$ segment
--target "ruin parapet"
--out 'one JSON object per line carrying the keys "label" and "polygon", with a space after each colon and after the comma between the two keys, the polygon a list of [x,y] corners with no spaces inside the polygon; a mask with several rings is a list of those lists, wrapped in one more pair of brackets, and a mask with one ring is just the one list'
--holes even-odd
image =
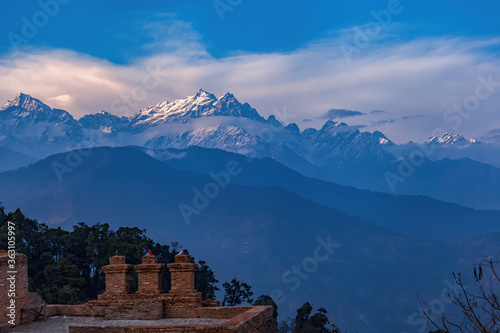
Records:
{"label": "ruin parapet", "polygon": [[130,274],[133,268],[133,265],[127,264],[125,262],[125,256],[119,256],[117,255],[109,258],[109,265],[102,267],[103,272],[105,275],[106,289],[105,294],[108,295],[130,294]]}
{"label": "ruin parapet", "polygon": [[[272,316],[272,308],[268,306],[262,307],[220,307],[220,302],[215,300],[203,300],[201,293],[195,289],[195,272],[198,266],[191,262],[190,255],[180,254],[175,257],[175,262],[167,265],[172,275],[171,289],[168,293],[163,291],[161,285],[161,273],[166,265],[157,263],[157,257],[149,255],[142,258],[142,263],[134,266],[126,263],[126,258],[122,256],[114,256],[109,259],[109,264],[102,268],[106,281],[106,291],[95,300],[79,305],[46,305],[38,294],[28,292],[27,256],[16,254],[18,285],[16,300],[21,308],[33,307],[35,305],[44,305],[47,316],[85,317],[98,317],[106,319],[135,320],[157,320],[165,318],[203,318],[226,319],[222,324],[215,325],[191,326],[137,327],[115,326],[110,327],[94,326],[71,326],[70,332],[78,333],[115,332],[177,332],[186,330],[190,332],[221,332],[246,333],[250,332],[267,333],[276,333],[276,322]],[[135,269],[138,274],[138,292],[132,293],[130,286],[130,274]],[[0,259],[2,279],[8,270],[7,262],[8,256],[0,254]],[[18,313],[16,325],[22,324]],[[6,310],[6,305],[1,307]]]}
{"label": "ruin parapet", "polygon": [[162,285],[162,276],[161,278],[162,271],[166,265],[157,263],[157,257],[153,255],[148,255],[142,257],[142,264],[133,266],[138,275],[138,293],[143,294],[159,294],[163,292]]}

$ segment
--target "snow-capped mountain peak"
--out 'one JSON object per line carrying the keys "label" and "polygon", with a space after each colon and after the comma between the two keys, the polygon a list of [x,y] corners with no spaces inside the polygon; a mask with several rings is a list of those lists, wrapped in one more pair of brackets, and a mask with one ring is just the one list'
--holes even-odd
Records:
{"label": "snow-capped mountain peak", "polygon": [[13,99],[8,101],[0,110],[0,136],[4,139],[0,140],[0,145],[6,145],[10,142],[15,142],[15,149],[34,156],[49,154],[67,147],[74,147],[84,140],[84,135],[82,129],[77,122],[68,112],[58,109],[53,109],[39,100],[28,95],[21,93]]}
{"label": "snow-capped mountain peak", "polygon": [[379,131],[374,131],[373,134],[374,140],[377,140],[380,145],[384,146],[388,146],[388,147],[396,145],[393,142],[387,138],[383,133]]}
{"label": "snow-capped mountain peak", "polygon": [[332,120],[328,120],[323,126],[320,131],[323,132],[329,131],[330,132],[337,132],[339,128],[345,127],[349,127],[348,126],[346,123],[342,122],[337,122]]}
{"label": "snow-capped mountain peak", "polygon": [[19,108],[29,112],[34,111],[43,111],[50,110],[50,107],[45,104],[39,100],[34,98],[29,95],[23,93],[19,93],[14,99],[8,101],[0,110],[2,111],[6,110],[10,108]]}
{"label": "snow-capped mountain peak", "polygon": [[67,121],[76,122],[72,116],[67,111],[58,109],[53,109],[39,100],[28,95],[22,93],[17,95],[14,99],[10,100],[0,109],[1,119],[4,123],[0,125],[5,125],[5,120],[9,120],[10,126],[17,124],[22,120],[23,123],[52,122],[57,122],[61,123]]}
{"label": "snow-capped mountain peak", "polygon": [[57,150],[65,150],[87,140],[91,144],[96,144],[96,137],[102,142],[112,145],[132,144],[145,146],[152,149],[185,148],[194,145],[210,148],[217,148],[244,154],[249,154],[259,148],[258,157],[284,158],[284,162],[294,160],[298,163],[326,164],[331,163],[336,170],[340,158],[357,161],[366,160],[366,154],[385,161],[389,159],[383,154],[382,147],[392,143],[381,133],[360,132],[358,128],[340,122],[328,121],[319,131],[315,129],[305,130],[302,134],[297,124],[282,125],[273,114],[265,119],[247,103],[242,104],[229,92],[217,98],[207,91],[201,89],[193,95],[172,101],[163,101],[143,109],[131,117],[121,117],[102,111],[84,116],[77,121],[64,110],[52,109],[38,100],[22,93],[7,103],[5,112],[0,112],[0,135],[17,140],[37,151],[43,146],[54,147],[44,153],[51,153]]}
{"label": "snow-capped mountain peak", "polygon": [[425,143],[428,144],[435,144],[445,146],[457,146],[462,147],[469,146],[473,144],[478,144],[481,142],[476,139],[471,138],[467,139],[463,136],[461,134],[457,134],[449,132],[446,132],[438,136],[434,136],[429,138]]}
{"label": "snow-capped mountain peak", "polygon": [[199,89],[199,90],[193,97],[197,99],[201,99],[200,98],[204,100],[207,99],[216,99],[215,95],[202,89]]}
{"label": "snow-capped mountain peak", "polygon": [[100,130],[104,133],[112,133],[117,131],[121,129],[124,129],[128,126],[129,122],[128,118],[123,116],[121,117],[111,114],[105,111],[101,111],[95,114],[86,115],[79,119],[78,122],[84,129],[95,129]]}
{"label": "snow-capped mountain peak", "polygon": [[237,102],[239,103],[235,97],[232,93],[227,92],[227,93],[219,97],[218,100],[222,103],[226,103]]}
{"label": "snow-capped mountain peak", "polygon": [[216,116],[243,117],[259,121],[264,121],[255,109],[251,108],[247,103],[241,104],[232,94],[227,93],[219,98],[217,98],[212,94],[201,89],[196,94],[183,99],[178,99],[172,102],[165,101],[146,108],[129,118],[132,126],[135,128],[141,128],[155,126],[160,124],[173,122],[184,123],[188,122],[196,118]]}

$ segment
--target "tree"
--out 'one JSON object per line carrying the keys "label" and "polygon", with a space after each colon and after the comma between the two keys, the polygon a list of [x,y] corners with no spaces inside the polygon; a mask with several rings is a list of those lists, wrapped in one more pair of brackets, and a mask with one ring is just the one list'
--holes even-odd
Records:
{"label": "tree", "polygon": [[250,297],[254,294],[251,290],[251,286],[243,282],[238,281],[236,278],[232,278],[231,283],[226,282],[222,285],[225,291],[225,294],[223,302],[223,306],[234,306],[240,304],[243,302],[253,303],[253,299]]}
{"label": "tree", "polygon": [[91,228],[86,223],[79,223],[73,227],[73,231],[65,238],[65,249],[67,253],[72,253],[74,262],[77,266],[86,282],[87,297],[93,298],[97,297],[97,291],[91,287],[91,275],[93,264],[90,257],[87,254],[89,236],[91,232]]}
{"label": "tree", "polygon": [[219,281],[215,277],[214,273],[206,263],[205,261],[200,260],[198,263],[198,268],[195,273],[195,287],[197,291],[202,293],[202,298],[205,299],[215,300],[216,297],[215,292],[220,289],[216,285]]}
{"label": "tree", "polygon": [[308,321],[310,317],[312,310],[312,306],[309,302],[305,302],[298,310],[297,308],[297,314],[295,320],[295,330],[296,332],[301,330]]}
{"label": "tree", "polygon": [[[106,223],[100,223],[90,226],[84,223],[77,223],[71,232],[58,228],[49,228],[47,225],[25,217],[20,210],[6,214],[4,208],[0,202],[0,249],[7,249],[8,220],[14,222],[16,229],[16,251],[26,255],[28,259],[28,275],[30,291],[38,291],[47,303],[70,304],[84,303],[89,300],[97,298],[98,293],[105,289],[104,276],[101,268],[109,263],[109,257],[117,253],[126,256],[127,263],[134,264],[140,264],[143,256],[149,248],[158,258],[158,262],[164,264],[174,262],[178,249],[181,245],[177,242],[172,242],[172,246],[156,243],[146,236],[146,230],[135,227],[122,227],[115,231]],[[215,294],[217,281],[213,272],[205,262],[200,260],[198,269],[196,273],[196,286],[205,299],[215,299]],[[170,290],[170,272],[165,268],[162,273],[162,281],[164,290]],[[137,289],[137,274],[131,278],[131,290]]]}
{"label": "tree", "polygon": [[146,253],[148,249],[152,249],[154,242],[146,236],[146,229],[140,229],[137,227],[119,227],[112,237],[112,241],[110,245],[112,254],[118,253],[127,257],[131,264],[139,264],[142,262],[142,258]]}
{"label": "tree", "polygon": [[500,262],[497,257],[489,257],[473,267],[473,274],[475,282],[474,291],[467,288],[461,274],[453,274],[458,290],[453,290],[449,296],[453,304],[459,308],[463,317],[458,321],[453,321],[443,313],[440,323],[436,323],[429,314],[423,311],[428,320],[438,329],[434,333],[467,332],[496,333],[500,332],[500,278],[498,270]]}
{"label": "tree", "polygon": [[51,228],[46,230],[44,234],[44,238],[45,238],[50,251],[53,255],[55,260],[58,261],[62,257],[65,250],[65,239],[70,233],[67,231],[61,229],[61,227],[55,228],[57,229]]}
{"label": "tree", "polygon": [[98,223],[90,227],[90,232],[87,241],[86,254],[91,264],[91,272],[92,280],[91,284],[93,288],[93,294],[98,295],[96,294],[105,289],[104,275],[101,268],[103,266],[108,264],[108,258],[111,256],[112,252],[109,246],[114,236],[114,232],[107,223],[102,224]]}
{"label": "tree", "polygon": [[327,317],[326,315],[327,311],[323,308],[319,308],[317,312],[309,318],[309,320],[304,324],[302,329],[298,330],[297,332],[305,333],[308,332],[323,333],[327,333],[332,332],[325,326],[327,326],[329,322]]}
{"label": "tree", "polygon": [[4,208],[2,204],[2,202],[0,202],[0,226],[4,226],[3,225],[5,221],[5,216],[6,218]]}
{"label": "tree", "polygon": [[273,308],[273,318],[277,319],[278,314],[277,310],[278,308],[277,304],[275,302],[270,296],[266,295],[262,295],[258,297],[258,298],[254,303],[253,305],[259,306],[262,305],[271,305]]}
{"label": "tree", "polygon": [[171,242],[171,245],[174,252],[177,253],[179,252],[179,250],[182,246],[179,242],[175,241]]}
{"label": "tree", "polygon": [[295,326],[294,319],[290,318],[286,318],[288,319],[282,320],[280,321],[278,325],[278,332],[281,333],[293,333],[295,330]]}
{"label": "tree", "polygon": [[294,320],[290,318],[280,321],[278,328],[279,333],[308,333],[312,332],[317,333],[329,333],[331,332],[336,333],[341,332],[335,327],[332,329],[328,328],[329,324],[328,318],[326,315],[328,311],[324,308],[319,308],[316,313],[311,316],[314,307],[308,302],[307,302],[297,309],[297,314]]}
{"label": "tree", "polygon": [[[37,287],[44,283],[45,280],[43,272],[44,266],[53,260],[49,257],[56,254],[51,251],[48,239],[45,235],[49,229],[47,225],[25,217],[18,208],[14,213],[4,214],[3,224],[0,228],[0,235],[7,235],[8,221],[12,221],[15,225],[16,231],[16,252],[21,253],[26,255],[28,260],[29,284],[30,291],[38,291]],[[7,249],[6,237],[0,239],[0,248]]]}
{"label": "tree", "polygon": [[[109,245],[108,254],[103,259],[106,265],[108,262],[108,257],[117,254],[122,255],[126,257],[127,263],[135,265],[142,263],[142,257],[146,255],[147,251],[153,247],[154,243],[151,239],[146,236],[146,229],[141,229],[137,227],[119,227],[117,231],[111,234]],[[138,276],[136,271],[132,271],[131,276],[131,283],[130,285],[131,291],[137,291],[138,287]]]}
{"label": "tree", "polygon": [[169,245],[164,245],[157,243],[151,248],[153,253],[157,256],[158,263],[164,264],[166,268],[162,270],[162,288],[166,291],[170,290],[171,286],[171,275],[169,271],[166,266],[167,264],[175,261],[176,250],[171,249]]}
{"label": "tree", "polygon": [[78,267],[70,259],[63,257],[56,263],[46,265],[43,272],[44,273],[46,282],[41,287],[41,295],[48,303],[55,304],[76,304],[83,303],[85,300],[86,293],[83,288],[87,282],[85,280],[80,274]]}

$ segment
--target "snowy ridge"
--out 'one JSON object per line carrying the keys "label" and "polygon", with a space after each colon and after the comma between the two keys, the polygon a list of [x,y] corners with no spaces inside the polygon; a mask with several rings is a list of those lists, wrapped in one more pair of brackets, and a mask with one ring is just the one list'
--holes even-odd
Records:
{"label": "snowy ridge", "polygon": [[132,127],[150,127],[169,122],[175,122],[184,123],[196,118],[212,116],[220,116],[243,117],[259,121],[264,121],[255,109],[251,108],[249,104],[241,104],[232,94],[228,93],[218,98],[218,99],[212,94],[200,89],[196,94],[185,99],[179,99],[172,102],[164,101],[152,106],[146,108],[140,111],[135,115],[129,118]]}
{"label": "snowy ridge", "polygon": [[[14,98],[15,99],[9,100],[1,109],[0,107],[0,112],[14,107],[15,108],[22,109],[28,112],[39,111],[45,111],[50,108],[39,100],[31,97],[31,96],[21,93]],[[27,116],[27,113],[23,114]]]}
{"label": "snowy ridge", "polygon": [[472,139],[474,138],[467,139],[463,136],[461,134],[457,134],[449,132],[446,132],[438,136],[431,137],[425,141],[425,144],[435,144],[445,146],[452,146],[465,147],[476,144],[481,142],[476,139]]}
{"label": "snowy ridge", "polygon": [[[270,157],[285,163],[299,164],[306,163],[336,166],[368,160],[385,164],[394,157],[383,149],[394,144],[380,132],[360,132],[358,128],[330,120],[319,130],[306,128],[302,133],[296,124],[282,124],[272,114],[267,120],[260,116],[258,112],[247,103],[242,104],[230,92],[218,97],[201,89],[195,94],[172,102],[163,101],[143,109],[129,117],[119,117],[104,111],[84,116],[77,121],[66,111],[51,108],[40,101],[28,95],[20,94],[6,104],[0,113],[0,145],[27,152],[35,151],[41,146],[46,145],[45,154],[54,153],[77,147],[83,143],[87,146],[98,146],[103,142],[109,146],[136,145],[154,149],[176,148],[180,149],[195,146],[220,149],[245,154],[253,153],[257,157]],[[271,139],[262,135],[272,129]]]}
{"label": "snowy ridge", "polygon": [[99,130],[104,133],[113,133],[126,128],[130,123],[127,117],[120,117],[111,114],[105,111],[100,111],[99,113],[88,115],[86,115],[78,120],[79,124],[85,129],[90,129]]}
{"label": "snowy ridge", "polygon": [[193,146],[197,146],[207,148],[212,148],[237,152],[244,150],[248,150],[255,146],[258,142],[257,138],[252,136],[243,129],[238,127],[222,125],[217,127],[213,127],[199,128],[192,131],[184,132],[178,135],[164,136],[157,137],[146,142],[145,147],[151,149],[164,149],[169,148],[184,149]]}
{"label": "snowy ridge", "polygon": [[27,154],[33,156],[40,156],[73,148],[76,148],[78,143],[85,141],[85,136],[83,130],[76,120],[67,112],[63,110],[51,108],[37,99],[25,94],[19,94],[13,100],[9,100],[0,110],[0,145],[15,151]]}

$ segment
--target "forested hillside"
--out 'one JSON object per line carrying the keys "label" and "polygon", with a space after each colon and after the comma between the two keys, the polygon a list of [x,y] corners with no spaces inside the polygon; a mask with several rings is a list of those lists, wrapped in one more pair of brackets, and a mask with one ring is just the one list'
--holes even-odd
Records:
{"label": "forested hillside", "polygon": [[[181,245],[175,241],[168,245],[157,243],[146,236],[146,230],[135,227],[121,227],[113,231],[107,223],[100,223],[90,226],[82,222],[74,226],[71,232],[59,228],[51,228],[46,224],[27,218],[18,210],[13,213],[5,213],[4,207],[0,206],[0,249],[7,249],[7,221],[15,222],[16,236],[16,249],[18,253],[27,254],[28,260],[29,288],[33,291],[39,292],[45,301],[52,304],[75,304],[84,303],[89,300],[96,299],[98,294],[103,292],[105,288],[104,275],[101,268],[108,264],[108,258],[116,254],[125,255],[128,264],[140,264],[142,256],[150,250],[158,257],[158,261],[165,264],[173,262],[175,255],[179,252]],[[204,299],[215,299],[215,293],[217,289],[214,273],[204,261],[198,260],[199,267],[196,273],[196,287],[203,295]],[[165,268],[162,275],[164,290],[168,291],[170,287],[170,272]],[[137,274],[132,276],[132,290],[137,290]]]}

